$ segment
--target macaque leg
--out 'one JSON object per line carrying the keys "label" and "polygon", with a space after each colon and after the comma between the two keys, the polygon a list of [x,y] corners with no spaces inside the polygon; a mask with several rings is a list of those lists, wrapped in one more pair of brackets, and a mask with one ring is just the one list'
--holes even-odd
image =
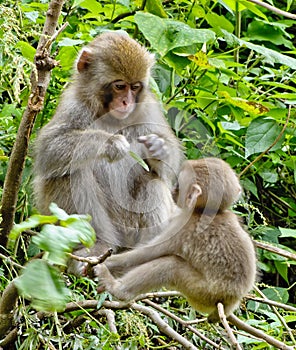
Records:
{"label": "macaque leg", "polygon": [[119,300],[131,300],[139,294],[159,289],[162,287],[174,288],[181,289],[177,287],[189,285],[188,284],[192,278],[198,279],[201,275],[195,270],[183,259],[174,255],[166,256],[147,262],[132,269],[120,278],[116,279],[112,276],[106,265],[102,264],[95,266],[95,275],[99,277],[99,283],[103,286],[98,288],[101,290],[106,290],[108,291]]}
{"label": "macaque leg", "polygon": [[150,245],[139,246],[129,251],[123,253],[111,255],[105,262],[105,264],[112,274],[116,276],[121,275],[128,271],[132,268],[148,262],[171,254],[168,247],[167,240],[164,240],[165,236],[161,235],[154,239]]}

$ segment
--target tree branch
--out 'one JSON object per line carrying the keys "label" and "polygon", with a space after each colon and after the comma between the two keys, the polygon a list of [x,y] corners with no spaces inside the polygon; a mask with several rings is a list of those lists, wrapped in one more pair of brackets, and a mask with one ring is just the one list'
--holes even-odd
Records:
{"label": "tree branch", "polygon": [[256,247],[266,250],[279,255],[287,258],[292,260],[296,260],[296,254],[289,252],[277,247],[271,245],[264,242],[254,241]]}
{"label": "tree branch", "polygon": [[1,205],[1,212],[2,218],[0,234],[0,246],[6,247],[9,233],[13,225],[19,189],[21,184],[22,174],[27,153],[30,137],[36,117],[43,107],[45,94],[50,80],[50,75],[51,69],[57,65],[57,62],[50,57],[49,53],[51,46],[50,38],[54,35],[64,0],[52,0],[49,4],[48,10],[46,15],[46,19],[42,34],[39,41],[34,61],[37,69],[32,71],[31,76],[31,94],[29,98],[28,104],[21,121],[18,130],[15,143],[11,154],[3,189],[3,193]]}
{"label": "tree branch", "polygon": [[233,314],[228,317],[228,321],[229,321],[238,328],[245,331],[246,332],[259,338],[262,339],[269,344],[279,349],[286,350],[294,350],[294,347],[290,346],[289,346],[270,336],[262,331],[255,328],[245,323]]}
{"label": "tree branch", "polygon": [[18,292],[14,282],[13,280],[6,288],[4,291],[0,300],[0,338],[2,338],[6,333],[13,325],[13,311],[15,307],[18,297]]}
{"label": "tree branch", "polygon": [[225,315],[224,308],[223,304],[219,302],[217,305],[218,313],[221,321],[229,337],[230,341],[233,346],[235,346],[236,350],[242,350],[242,349],[234,335],[232,330],[231,327],[230,327]]}
{"label": "tree branch", "polygon": [[291,19],[296,19],[296,15],[282,10],[275,7],[267,3],[263,2],[259,0],[248,0],[248,1],[260,6],[261,6],[275,13]]}

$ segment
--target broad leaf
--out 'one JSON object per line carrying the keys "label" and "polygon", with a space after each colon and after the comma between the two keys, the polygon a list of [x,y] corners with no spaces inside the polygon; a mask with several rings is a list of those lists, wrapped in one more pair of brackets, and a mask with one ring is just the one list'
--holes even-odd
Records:
{"label": "broad leaf", "polygon": [[[246,158],[253,154],[262,152],[272,145],[275,140],[280,133],[281,129],[275,120],[270,118],[263,117],[259,117],[252,121],[249,126],[247,130],[246,136],[245,151],[245,156]],[[275,145],[271,149],[274,150],[281,148],[281,140]]]}
{"label": "broad leaf", "polygon": [[143,34],[157,52],[164,56],[170,51],[178,47],[189,46],[198,43],[203,43],[215,40],[215,35],[213,31],[205,29],[194,29],[184,23],[168,19],[161,18],[148,13],[138,12],[134,17],[136,23]]}
{"label": "broad leaf", "polygon": [[31,62],[34,62],[34,58],[36,51],[37,50],[28,43],[23,41],[19,41],[16,45],[16,47],[20,49],[23,56]]}
{"label": "broad leaf", "polygon": [[291,229],[279,227],[279,229],[281,233],[280,237],[288,237],[295,238],[296,240],[296,229]]}
{"label": "broad leaf", "polygon": [[19,278],[14,281],[21,294],[32,302],[32,306],[36,309],[50,312],[57,311],[62,311],[64,310],[70,294],[69,290],[65,286],[60,277],[60,272],[43,260],[33,260],[28,264]]}
{"label": "broad leaf", "polygon": [[265,47],[261,45],[257,45],[238,38],[234,35],[222,29],[221,30],[223,33],[225,39],[229,45],[234,46],[244,46],[262,55],[263,55],[264,59],[263,60],[270,64],[278,63],[284,65],[293,69],[296,69],[296,59],[282,54],[281,53]]}

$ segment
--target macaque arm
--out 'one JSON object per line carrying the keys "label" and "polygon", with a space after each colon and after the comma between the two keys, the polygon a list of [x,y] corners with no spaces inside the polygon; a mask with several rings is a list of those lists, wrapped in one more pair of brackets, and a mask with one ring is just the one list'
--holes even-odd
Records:
{"label": "macaque arm", "polygon": [[36,158],[37,168],[42,169],[43,173],[46,178],[69,175],[71,171],[86,165],[86,162],[91,162],[100,158],[105,158],[109,161],[113,161],[121,158],[126,154],[129,149],[129,144],[123,135],[113,135],[102,130],[98,129],[77,129],[69,128],[54,124],[47,127],[39,137],[36,144],[37,148],[42,148],[42,152],[39,152]]}

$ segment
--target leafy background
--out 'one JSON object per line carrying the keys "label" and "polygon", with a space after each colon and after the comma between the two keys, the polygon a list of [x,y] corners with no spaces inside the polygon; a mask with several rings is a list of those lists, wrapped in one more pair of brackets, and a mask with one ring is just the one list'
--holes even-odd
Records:
{"label": "leafy background", "polygon": [[[70,23],[53,44],[52,54],[61,64],[53,70],[43,112],[37,118],[31,141],[33,145],[35,134],[52,117],[62,90],[68,82],[74,61],[80,48],[103,30],[125,30],[155,54],[157,60],[150,85],[161,101],[171,126],[184,144],[187,157],[191,159],[207,156],[217,156],[226,160],[238,173],[244,188],[244,195],[234,208],[255,240],[267,242],[288,252],[295,252],[296,230],[296,158],[295,111],[296,97],[295,20],[284,17],[246,0],[154,1],[123,0],[119,1],[74,0],[65,2],[60,23]],[[49,1],[16,1],[5,0],[0,6],[0,195],[8,162],[19,124],[30,93],[30,73],[34,68],[33,61]],[[119,334],[111,331],[101,318],[84,313],[84,321],[67,333],[62,326],[68,318],[72,319],[82,315],[82,310],[64,314],[65,319],[49,318],[41,321],[31,318],[25,304],[20,304],[18,319],[23,328],[15,345],[17,349],[37,348],[49,343],[64,349],[88,349],[99,348],[144,349],[161,347],[182,348],[177,343],[164,336],[147,317],[133,310],[123,310],[115,314]],[[258,248],[258,267],[261,271],[258,286],[268,299],[296,307],[296,261]],[[295,344],[296,313],[279,309],[280,316],[266,305],[247,299],[241,308],[240,317],[251,324],[291,345]],[[32,170],[31,150],[28,155],[17,207],[16,223],[21,223],[35,212],[30,185]],[[99,299],[95,291],[95,283],[90,280],[78,280],[66,275],[65,280],[72,293],[57,284],[58,292],[70,300]],[[36,242],[28,246],[28,235],[18,234],[15,239],[11,256],[22,264],[44,247]],[[164,307],[188,320],[198,317],[182,298],[173,297],[168,299],[157,299]],[[229,345],[220,328],[203,323],[197,327],[212,339],[220,341],[226,349]],[[168,323],[186,337],[198,348],[210,348],[198,337],[173,320]],[[1,271],[1,290],[13,278],[20,274],[8,262],[4,262]],[[238,338],[247,350],[269,348],[264,342],[239,334]],[[271,2],[274,6],[294,14],[296,5],[293,0]],[[44,299],[57,290],[48,284],[44,291]],[[40,280],[55,271],[40,270]]]}

